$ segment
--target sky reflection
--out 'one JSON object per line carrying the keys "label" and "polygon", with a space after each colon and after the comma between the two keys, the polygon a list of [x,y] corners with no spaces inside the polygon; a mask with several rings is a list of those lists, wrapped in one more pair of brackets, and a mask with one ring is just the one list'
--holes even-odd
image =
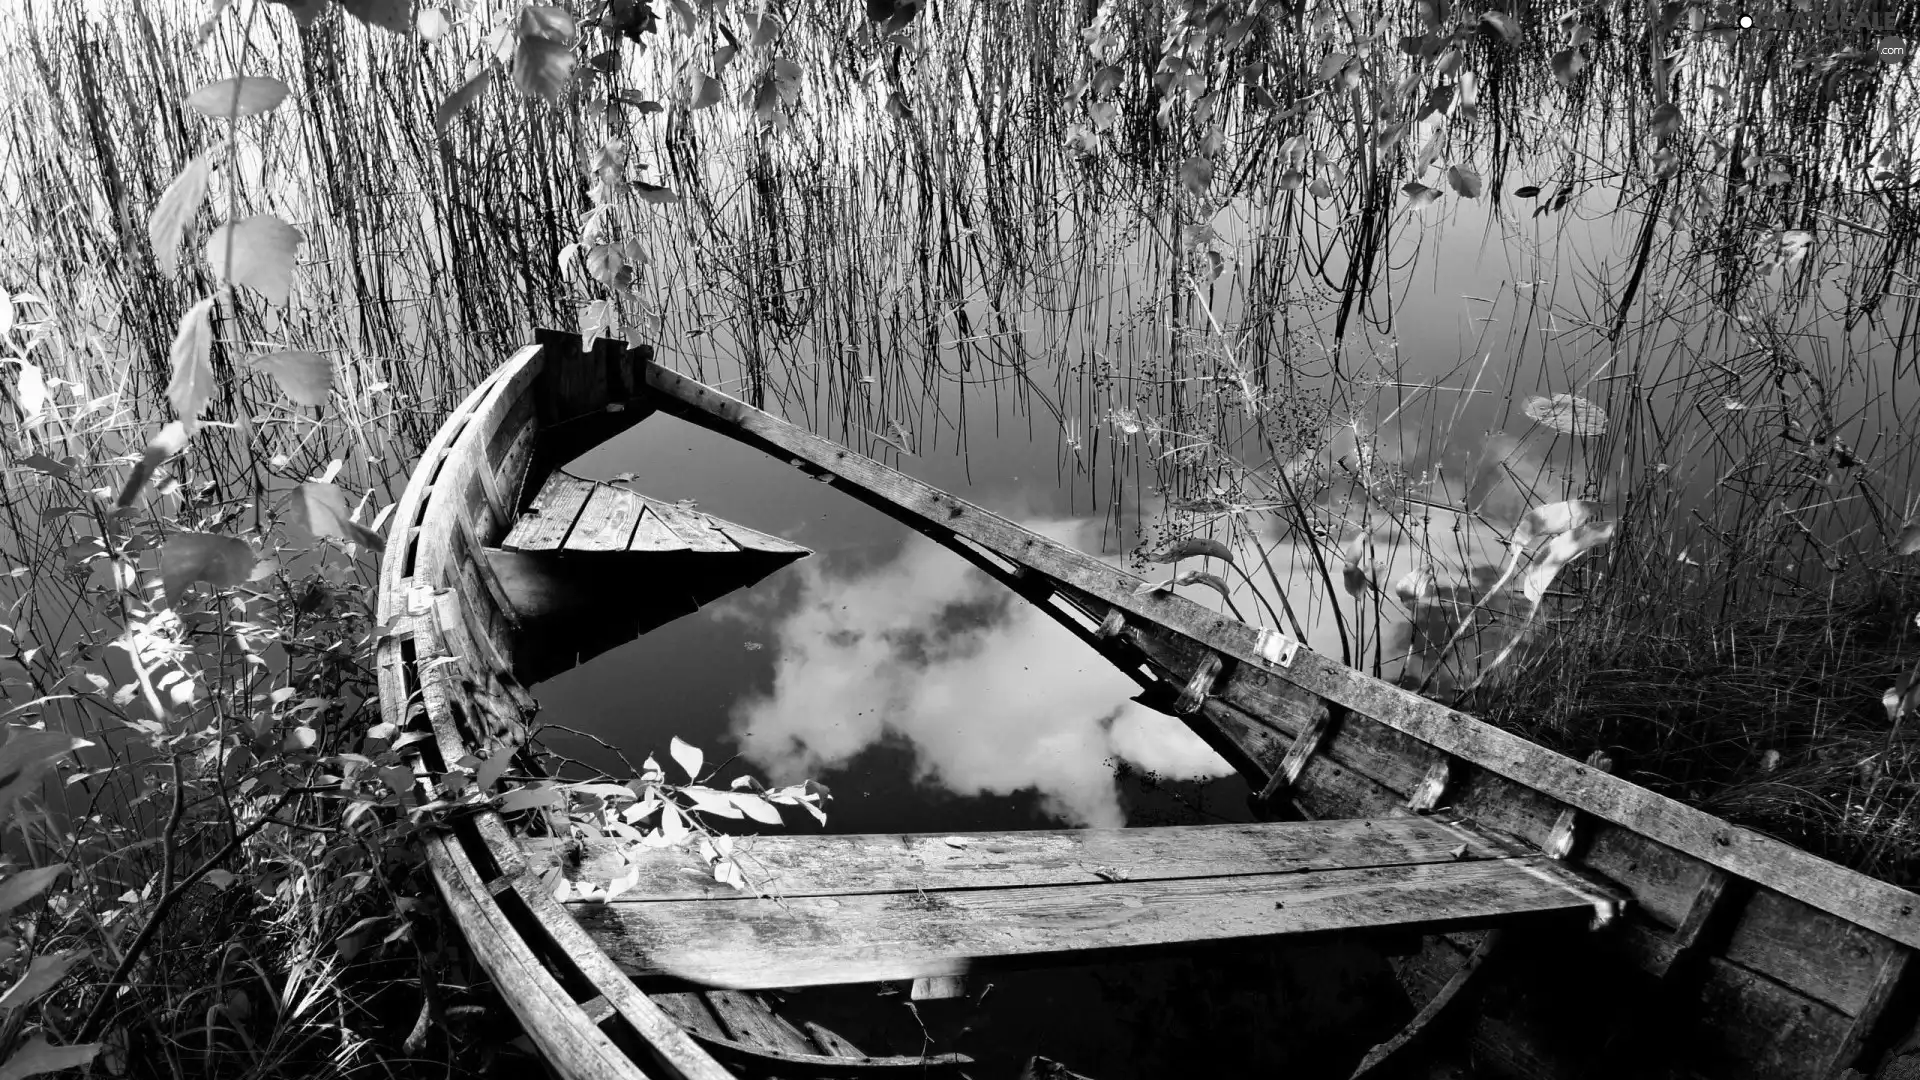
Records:
{"label": "sky reflection", "polygon": [[[1166,777],[1190,779],[1227,775],[1231,768],[1178,720],[1131,703],[1136,685],[1047,616],[925,537],[914,536],[888,561],[846,570],[820,558],[799,564],[798,602],[772,613],[747,598],[723,604],[720,615],[764,625],[768,646],[776,651],[771,691],[744,696],[731,709],[731,733],[746,757],[771,776],[813,775],[845,765],[864,749],[891,735],[913,746],[916,781],[964,795],[1002,795],[1037,789],[1045,810],[1075,824],[1118,828],[1125,822],[1111,761],[1116,758]],[[1053,519],[1025,524],[1074,547],[1098,522]]]}

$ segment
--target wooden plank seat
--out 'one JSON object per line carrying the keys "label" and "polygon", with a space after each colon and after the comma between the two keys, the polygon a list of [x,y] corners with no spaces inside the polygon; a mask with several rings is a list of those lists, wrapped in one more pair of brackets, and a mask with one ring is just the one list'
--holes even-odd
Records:
{"label": "wooden plank seat", "polygon": [[578,878],[603,881],[638,870],[639,882],[610,902],[574,902],[569,910],[624,971],[643,984],[763,989],[924,978],[1046,961],[1108,959],[1125,951],[1248,938],[1387,927],[1465,927],[1552,916],[1613,919],[1620,897],[1534,850],[1507,842],[1462,820],[1410,816],[1390,819],[1100,830],[1052,830],[973,835],[761,836],[739,840],[735,851],[753,887],[741,892],[714,881],[699,858],[676,850],[622,850],[595,842],[574,860],[546,851]]}
{"label": "wooden plank seat", "polygon": [[687,614],[810,553],[802,546],[677,504],[656,500],[619,485],[581,478],[556,469],[496,547],[484,548],[486,562],[521,633],[516,637],[515,666],[523,681],[531,684]]}
{"label": "wooden plank seat", "polygon": [[549,476],[525,513],[517,520],[499,546],[504,550],[522,552],[562,551],[572,553],[605,553],[626,551],[648,553],[696,551],[721,554],[755,552],[803,557],[809,549],[764,533],[715,518],[691,508],[651,498],[616,484],[586,479],[558,470]]}

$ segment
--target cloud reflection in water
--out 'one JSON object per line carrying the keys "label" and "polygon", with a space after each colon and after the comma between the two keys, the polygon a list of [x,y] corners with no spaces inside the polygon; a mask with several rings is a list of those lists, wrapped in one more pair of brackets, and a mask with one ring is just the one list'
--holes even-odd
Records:
{"label": "cloud reflection in water", "polygon": [[[1042,613],[929,539],[914,535],[892,561],[842,574],[821,560],[802,563],[798,604],[774,618],[770,636],[777,649],[772,692],[745,698],[732,708],[732,732],[745,755],[772,776],[811,775],[842,765],[888,734],[904,738],[914,748],[918,780],[964,795],[1005,794],[1035,788],[1045,809],[1074,824],[1113,828],[1125,824],[1110,761],[1114,757],[1172,778],[1226,776],[1232,769],[1178,720],[1131,703],[1136,684]],[[1071,546],[1090,523],[1069,520],[1029,523],[1029,527]],[[754,618],[740,607],[729,607],[727,617]]]}

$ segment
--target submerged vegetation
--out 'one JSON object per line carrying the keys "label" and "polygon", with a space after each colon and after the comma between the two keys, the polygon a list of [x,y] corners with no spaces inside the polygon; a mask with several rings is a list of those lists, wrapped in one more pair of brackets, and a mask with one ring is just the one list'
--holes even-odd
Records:
{"label": "submerged vegetation", "polygon": [[[7,876],[0,879],[0,957],[14,1075],[82,1060],[137,1074],[337,1075],[356,1067],[486,1069],[512,1046],[482,1036],[504,1016],[440,921],[413,835],[508,776],[504,762],[471,762],[422,799],[399,731],[379,725],[369,657],[383,632],[366,603],[383,513],[441,414],[537,324],[652,342],[667,362],[903,467],[988,440],[982,419],[1057,428],[1060,483],[1107,515],[1109,543],[1180,561],[1171,585],[1578,755],[1607,749],[1627,776],[1899,883],[1920,881],[1913,701],[1916,330],[1916,70],[1877,55],[1881,37],[1920,37],[1920,7],[1895,2],[1864,18],[1744,31],[1727,4],[1236,4],[1143,1],[869,5],[869,15],[808,4],[239,1],[235,3],[10,9],[0,193],[0,343],[8,408],[4,511]],[[586,815],[646,801],[592,788],[566,789]],[[653,769],[655,828],[676,820]],[[535,781],[522,811],[558,805]]]}

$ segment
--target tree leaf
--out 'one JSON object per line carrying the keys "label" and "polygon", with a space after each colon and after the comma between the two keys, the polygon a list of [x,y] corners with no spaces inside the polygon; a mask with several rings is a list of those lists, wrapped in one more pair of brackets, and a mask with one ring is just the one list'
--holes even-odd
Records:
{"label": "tree leaf", "polygon": [[696,26],[696,16],[690,5],[684,0],[669,0],[669,5],[681,21],[683,32],[690,35],[694,33]]}
{"label": "tree leaf", "polygon": [[30,1004],[58,985],[72,968],[88,959],[91,954],[89,950],[67,950],[61,952],[40,955],[34,958],[28,971],[0,997],[0,1012],[17,1009]]}
{"label": "tree leaf", "polygon": [[1899,535],[1896,544],[1896,552],[1903,556],[1912,555],[1920,551],[1920,521],[1906,526]]}
{"label": "tree leaf", "polygon": [[1435,85],[1431,88],[1423,104],[1416,114],[1416,122],[1423,121],[1435,113],[1446,113],[1451,107],[1455,91],[1453,83]]}
{"label": "tree leaf", "polygon": [[744,16],[744,21],[750,34],[750,45],[757,46],[767,44],[779,36],[786,29],[783,21],[771,13],[764,13],[756,15],[750,13]]}
{"label": "tree leaf", "polygon": [[20,465],[53,477],[64,479],[72,475],[72,467],[65,462],[57,460],[43,453],[37,452],[17,460]]}
{"label": "tree leaf", "polygon": [[16,386],[16,399],[22,413],[23,424],[30,427],[45,419],[42,415],[48,396],[44,373],[38,365],[22,360],[19,364],[19,370]]}
{"label": "tree leaf", "polygon": [[733,792],[728,796],[733,804],[737,807],[749,818],[760,823],[777,826],[782,825],[783,821],[777,809],[759,795],[748,792]]}
{"label": "tree leaf", "polygon": [[332,483],[305,482],[292,493],[287,509],[288,522],[312,538],[331,537],[362,545],[376,551],[384,551],[384,541],[380,535],[352,520],[344,492]]}
{"label": "tree leaf", "polygon": [[212,336],[210,314],[215,299],[208,297],[198,302],[182,316],[171,350],[172,375],[165,394],[179,417],[184,436],[190,436],[197,427],[197,420],[211,398],[214,379],[210,358]]}
{"label": "tree leaf", "polygon": [[170,184],[156,204],[149,218],[149,238],[156,262],[164,274],[173,275],[178,265],[178,249],[187,225],[203,203],[211,171],[213,154],[223,148],[223,144],[196,155]]}
{"label": "tree leaf", "polygon": [[177,604],[179,599],[194,582],[205,581],[219,589],[236,586],[249,581],[257,558],[251,547],[244,541],[234,537],[206,533],[184,532],[171,535],[163,543],[160,554],[160,566],[165,595],[169,606]]}
{"label": "tree leaf", "polygon": [[444,138],[455,116],[478,99],[491,83],[494,71],[490,67],[482,69],[444,99],[435,110],[434,129],[437,137]]}
{"label": "tree leaf", "polygon": [[524,786],[505,793],[499,800],[499,810],[504,813],[535,809],[549,808],[558,805],[560,793],[556,788],[545,786]]}
{"label": "tree leaf", "polygon": [[1231,550],[1221,542],[1210,538],[1186,537],[1174,541],[1161,549],[1148,555],[1149,562],[1170,563],[1189,557],[1213,557],[1229,563],[1234,562]]}
{"label": "tree leaf", "polygon": [[1423,603],[1430,603],[1438,599],[1438,586],[1433,574],[1426,570],[1417,568],[1403,575],[1394,586],[1395,595],[1407,606],[1411,608]]}
{"label": "tree leaf", "polygon": [[1602,512],[1600,503],[1590,500],[1567,500],[1537,507],[1524,515],[1509,545],[1516,552],[1524,549],[1536,539],[1567,532],[1599,517]]}
{"label": "tree leaf", "polygon": [[1482,179],[1475,169],[1465,164],[1457,164],[1449,168],[1447,175],[1449,183],[1455,192],[1466,198],[1477,198],[1482,192]]}
{"label": "tree leaf", "polygon": [[68,868],[67,863],[58,863],[50,866],[27,869],[12,875],[0,884],[0,915],[4,915],[20,905],[40,895]]}
{"label": "tree leaf", "polygon": [[676,805],[669,801],[661,804],[659,829],[663,840],[669,844],[676,844],[685,838],[688,832],[687,823]]}
{"label": "tree leaf", "polygon": [[260,214],[215,228],[208,241],[206,255],[217,280],[227,281],[230,271],[232,283],[255,289],[276,306],[284,306],[289,298],[297,246],[305,239],[301,231],[271,214]]}
{"label": "tree leaf", "polygon": [[1486,11],[1480,17],[1480,29],[1490,36],[1496,34],[1511,45],[1518,42],[1521,36],[1521,27],[1517,20],[1510,15],[1497,11]]}
{"label": "tree leaf", "polygon": [[1401,191],[1409,197],[1410,206],[1417,209],[1431,204],[1439,198],[1440,192],[1417,182],[1410,182],[1402,187]]}
{"label": "tree leaf", "polygon": [[677,193],[666,187],[636,180],[631,185],[635,194],[645,201],[656,204],[668,204],[680,202],[680,197]]}
{"label": "tree leaf", "polygon": [[723,97],[723,87],[719,81],[701,72],[695,72],[692,76],[690,109],[696,111],[705,109],[719,103]]}
{"label": "tree leaf", "polygon": [[1321,82],[1330,81],[1341,73],[1354,58],[1350,54],[1343,52],[1332,52],[1322,59],[1316,74],[1316,80]]}
{"label": "tree leaf", "polygon": [[99,1042],[58,1046],[48,1044],[43,1035],[35,1034],[0,1064],[0,1080],[20,1080],[61,1070],[91,1064],[103,1045]]}
{"label": "tree leaf", "polygon": [[1524,198],[1536,198],[1540,193],[1540,187],[1532,185],[1525,185],[1514,190],[1513,194],[1517,197]]}
{"label": "tree leaf", "polygon": [[690,786],[681,789],[681,793],[692,800],[695,805],[692,809],[701,813],[729,819],[739,819],[743,816],[741,810],[734,805],[729,794],[702,787]]}
{"label": "tree leaf", "polygon": [[290,91],[286,84],[275,78],[264,76],[243,76],[220,80],[201,86],[187,96],[185,103],[205,115],[220,119],[240,118],[272,110],[282,103]]}
{"label": "tree leaf", "polygon": [[586,255],[586,267],[589,275],[610,288],[614,286],[619,273],[626,265],[620,246],[616,244],[597,244],[589,248]]}
{"label": "tree leaf", "polygon": [[1524,593],[1537,609],[1555,577],[1565,565],[1592,548],[1611,539],[1615,533],[1617,522],[1589,522],[1555,538],[1539,561],[1532,566],[1523,585]]}
{"label": "tree leaf", "polygon": [[93,744],[59,732],[40,731],[13,725],[5,725],[8,740],[0,746],[0,820],[4,820],[14,800],[37,788],[42,776],[53,763],[73,751]]}
{"label": "tree leaf", "polygon": [[1680,117],[1678,106],[1671,102],[1666,102],[1657,107],[1650,117],[1650,129],[1655,136],[1666,136],[1671,134],[1678,128]]}
{"label": "tree leaf", "polygon": [[252,367],[271,376],[286,396],[302,407],[319,408],[327,405],[334,382],[334,371],[330,361],[316,351],[286,350],[263,355],[253,359]]}
{"label": "tree leaf", "polygon": [[363,917],[336,938],[336,950],[343,961],[350,962],[364,947],[374,931],[384,924],[390,916],[384,915]]}
{"label": "tree leaf", "polygon": [[1227,599],[1231,599],[1231,588],[1224,579],[1214,574],[1198,570],[1188,570],[1177,576],[1172,583],[1178,586],[1183,586],[1199,584],[1211,588]]}
{"label": "tree leaf", "polygon": [[355,18],[366,24],[398,34],[406,34],[413,28],[410,13],[413,0],[338,0],[339,5]]}
{"label": "tree leaf", "polygon": [[116,508],[123,508],[131,504],[159,465],[184,449],[190,439],[184,422],[175,421],[164,425],[144,449],[142,457],[130,474],[116,502]]}
{"label": "tree leaf", "polygon": [[670,743],[670,753],[673,758],[687,773],[690,781],[697,781],[700,770],[704,762],[704,756],[701,750],[682,740],[677,736],[673,736]]}
{"label": "tree leaf", "polygon": [[1551,59],[1551,68],[1556,79],[1563,85],[1570,85],[1588,65],[1583,51],[1576,47],[1562,50],[1554,54]]}
{"label": "tree leaf", "polygon": [[297,26],[303,29],[311,25],[326,8],[327,0],[269,0],[275,4],[287,8],[294,18]]}
{"label": "tree leaf", "polygon": [[1179,175],[1180,182],[1189,192],[1197,197],[1207,197],[1213,177],[1213,162],[1205,157],[1195,155],[1185,160],[1180,168]]}
{"label": "tree leaf", "polygon": [[555,104],[572,78],[576,59],[569,47],[545,38],[534,36],[523,36],[516,47],[512,68],[512,78],[515,88],[524,96],[541,98]]}
{"label": "tree leaf", "polygon": [[504,748],[496,747],[491,756],[482,761],[475,771],[475,784],[483,792],[492,790],[504,774],[511,763],[513,755]]}
{"label": "tree leaf", "polygon": [[572,78],[576,60],[571,48],[576,34],[576,26],[571,15],[561,8],[550,6],[531,6],[522,10],[517,29],[518,38],[512,64],[512,79],[517,90],[523,95],[556,102]]}

